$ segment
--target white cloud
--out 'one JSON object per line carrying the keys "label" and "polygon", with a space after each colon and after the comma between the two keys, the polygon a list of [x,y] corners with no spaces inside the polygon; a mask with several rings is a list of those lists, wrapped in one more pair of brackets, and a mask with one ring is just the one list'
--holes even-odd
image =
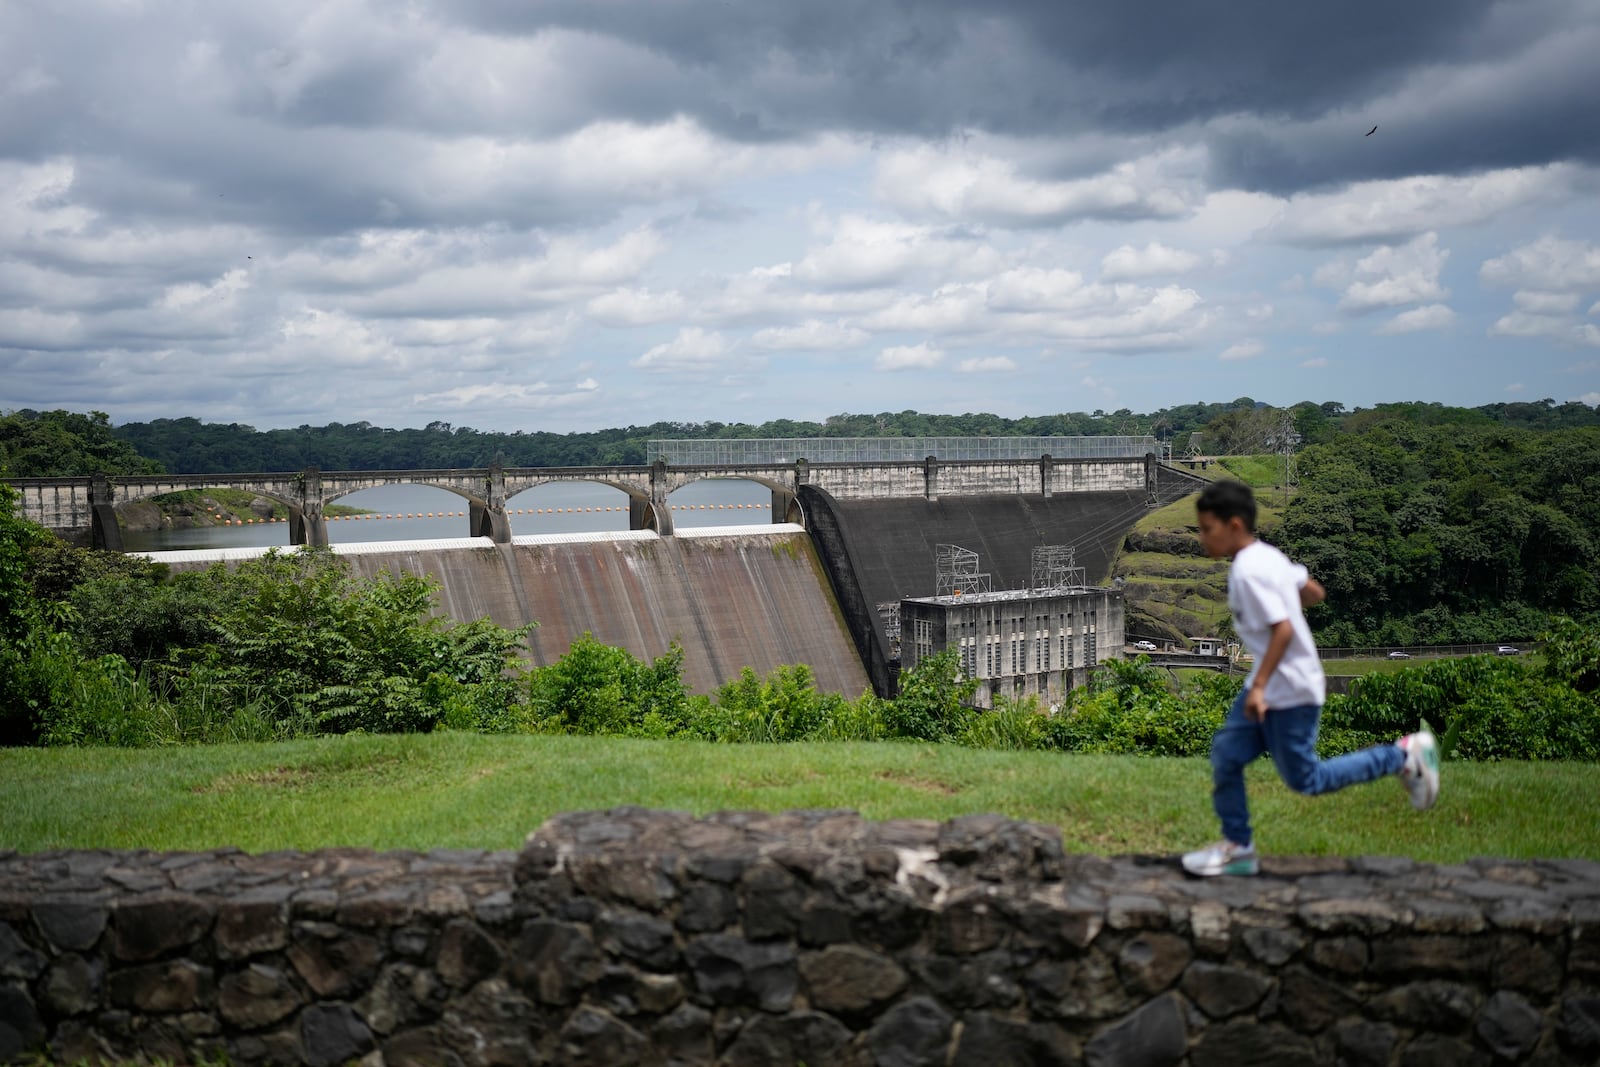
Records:
{"label": "white cloud", "polygon": [[731,351],[731,345],[721,332],[704,330],[698,327],[681,328],[679,333],[670,341],[654,346],[632,362],[632,366],[646,370],[664,372],[704,372],[715,368],[726,361]]}
{"label": "white cloud", "polygon": [[1234,344],[1223,350],[1218,359],[1225,361],[1238,361],[1247,360],[1260,355],[1266,350],[1266,346],[1260,341],[1256,339],[1248,339]]}
{"label": "white cloud", "polygon": [[1102,259],[1100,277],[1107,281],[1137,279],[1155,276],[1186,273],[1201,264],[1200,258],[1192,253],[1168,247],[1157,242],[1151,242],[1142,249],[1137,249],[1130,245],[1123,245],[1109,253]]}
{"label": "white cloud", "polygon": [[1576,398],[1580,402],[1592,406],[1600,407],[1600,391],[1594,391],[1584,394]]}
{"label": "white cloud", "polygon": [[1576,166],[1559,164],[1502,169],[1469,176],[1420,175],[1403,178],[1354,183],[1337,192],[1297,194],[1289,199],[1280,217],[1267,228],[1267,236],[1288,243],[1314,246],[1366,241],[1392,242],[1433,230],[1476,224],[1523,205],[1563,197],[1569,193],[1580,172]]}
{"label": "white cloud", "polygon": [[1590,323],[1583,323],[1571,317],[1531,314],[1521,311],[1514,311],[1497,320],[1489,329],[1490,335],[1536,339],[1544,339],[1566,345],[1600,346],[1600,326]]}
{"label": "white cloud", "polygon": [[792,268],[793,279],[827,288],[863,288],[895,284],[916,275],[980,274],[996,266],[994,253],[987,245],[969,236],[950,236],[926,227],[846,215],[832,224],[827,243],[809,253]]}
{"label": "white cloud", "polygon": [[1392,335],[1410,333],[1424,330],[1448,328],[1454,321],[1457,315],[1450,307],[1440,304],[1431,304],[1402,312],[1380,327],[1377,332],[1381,334]]}
{"label": "white cloud", "polygon": [[1298,366],[1308,369],[1319,369],[1327,367],[1329,363],[1328,359],[1324,357],[1312,357],[1301,362]]}
{"label": "white cloud", "polygon": [[960,373],[984,373],[1010,371],[1017,369],[1017,364],[1009,357],[992,357],[974,358],[963,360],[958,364],[956,369]]}
{"label": "white cloud", "polygon": [[1439,276],[1449,252],[1438,247],[1437,235],[1429,232],[1401,246],[1383,246],[1356,262],[1350,272],[1351,280],[1339,302],[1339,310],[1356,313],[1409,304],[1439,302],[1449,296],[1449,290],[1440,285]]}
{"label": "white cloud", "polygon": [[1596,316],[1600,316],[1600,301],[1597,301],[1588,309],[1587,314],[1592,317]]}
{"label": "white cloud", "polygon": [[1521,383],[1513,383],[1505,386],[1503,391],[1509,393],[1519,393],[1525,391],[1525,385]]}
{"label": "white cloud", "polygon": [[1575,312],[1580,299],[1577,293],[1556,293],[1533,290],[1517,290],[1512,297],[1514,305],[1520,311],[1536,315],[1569,315]]}
{"label": "white cloud", "polygon": [[676,292],[653,292],[641,289],[620,288],[591,299],[586,308],[589,317],[606,325],[623,326],[650,325],[669,320],[682,314],[685,306],[682,296]]}
{"label": "white cloud", "polygon": [[1334,320],[1325,320],[1314,324],[1311,328],[1313,333],[1318,336],[1329,336],[1341,332],[1345,327],[1344,323]]}
{"label": "white cloud", "polygon": [[911,346],[893,346],[883,349],[875,363],[875,368],[880,371],[896,371],[931,368],[937,366],[943,361],[945,354],[924,342]]}
{"label": "white cloud", "polygon": [[567,391],[559,391],[547,382],[542,381],[526,384],[499,382],[474,384],[428,394],[417,394],[412,399],[415,404],[436,408],[479,409],[483,407],[537,409],[566,406],[580,401],[587,394],[599,390],[599,384],[591,378],[574,383]]}
{"label": "white cloud", "polygon": [[1517,248],[1507,254],[1485,261],[1480,269],[1480,278],[1485,284],[1534,290],[1565,291],[1600,289],[1600,244],[1585,241],[1567,240],[1547,235],[1535,241]]}
{"label": "white cloud", "polygon": [[842,323],[811,319],[794,326],[765,328],[757,331],[750,340],[758,347],[777,350],[812,351],[842,350],[857,347],[866,342],[870,335],[862,330]]}
{"label": "white cloud", "polygon": [[873,190],[880,199],[910,213],[1003,226],[1055,225],[1077,218],[1123,219],[1176,217],[1186,213],[1199,192],[1196,177],[1202,163],[1193,149],[1173,149],[1123,162],[1091,177],[1057,180],[1023,175],[1015,162],[959,146],[952,148],[926,146],[887,153],[878,165]]}

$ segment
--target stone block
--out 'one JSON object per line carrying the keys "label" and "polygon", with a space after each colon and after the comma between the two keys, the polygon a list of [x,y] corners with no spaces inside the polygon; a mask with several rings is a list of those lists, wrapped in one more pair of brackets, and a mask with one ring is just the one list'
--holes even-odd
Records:
{"label": "stone block", "polygon": [[795,1064],[842,1064],[849,1056],[849,1048],[853,1035],[842,1023],[828,1015],[813,1011],[778,1016],[758,1015],[747,1023],[718,1062],[719,1067],[788,1067]]}
{"label": "stone block", "polygon": [[82,901],[67,899],[44,899],[31,904],[30,912],[36,926],[50,944],[59,951],[88,951],[97,943],[109,920],[109,909],[100,901]]}
{"label": "stone block", "polygon": [[162,1013],[185,1011],[211,1004],[214,990],[212,970],[188,960],[174,960],[113,972],[107,983],[109,999],[113,1005],[145,1012]]}
{"label": "stone block", "polygon": [[1019,968],[1015,958],[1003,949],[971,957],[911,956],[905,961],[916,978],[918,986],[949,1007],[961,1010],[1010,1007],[1022,1002],[1023,992],[1017,980]]}
{"label": "stone block", "polygon": [[442,1036],[435,1028],[420,1028],[397,1033],[383,1042],[381,1049],[383,1057],[383,1067],[465,1067],[463,1059],[445,1044]]}
{"label": "stone block", "polygon": [[940,951],[958,955],[969,955],[986,951],[999,945],[1006,931],[1003,915],[985,893],[980,891],[954,897],[935,913],[930,923],[936,948]]}
{"label": "stone block", "polygon": [[876,1067],[944,1067],[948,1060],[953,1018],[932,999],[918,996],[910,998],[885,1012],[867,1033],[866,1043],[873,1056]]}
{"label": "stone block", "polygon": [[712,1003],[728,1005],[753,1004],[767,1011],[780,1012],[790,1010],[798,985],[798,967],[794,950],[788,944],[754,943],[731,935],[713,934],[694,940],[685,948],[685,956],[698,992]]}
{"label": "stone block", "polygon": [[652,971],[663,972],[676,968],[681,960],[673,925],[665,920],[628,912],[607,911],[601,914],[594,925],[594,934],[598,946],[610,955],[631,961]]}
{"label": "stone block", "polygon": [[1077,1039],[1059,1026],[1015,1020],[983,1012],[964,1015],[950,1063],[952,1067],[1065,1067],[1083,1062],[1083,1051]]}
{"label": "stone block", "polygon": [[1132,990],[1145,995],[1153,995],[1166,989],[1181,976],[1193,957],[1189,942],[1172,934],[1160,933],[1143,933],[1126,941],[1117,954],[1118,971],[1124,983]]}
{"label": "stone block", "polygon": [[338,1067],[360,1058],[376,1047],[372,1033],[349,1004],[315,1004],[305,1009],[300,1015],[300,1035],[305,1061],[311,1067]]}
{"label": "stone block", "polygon": [[1374,940],[1371,949],[1371,973],[1381,977],[1430,976],[1465,978],[1479,978],[1489,974],[1493,949],[1490,939],[1483,937],[1458,937],[1430,936],[1416,937],[1394,936]]}
{"label": "stone block", "polygon": [[1257,973],[1239,968],[1196,961],[1184,973],[1180,989],[1197,1007],[1212,1019],[1223,1019],[1256,1008],[1272,987],[1272,980]]}
{"label": "stone block", "polygon": [[1135,999],[1118,978],[1113,962],[1101,952],[1093,951],[1080,958],[1062,961],[1048,961],[1034,965],[1024,973],[1023,983],[1034,1016],[1072,1021],[1109,1018],[1126,1012],[1135,1004]]}
{"label": "stone block", "polygon": [[0,983],[0,1062],[10,1062],[21,1059],[22,1054],[35,1050],[45,1039],[46,1032],[35,1003],[24,988],[7,983]]}
{"label": "stone block", "polygon": [[1242,939],[1249,953],[1258,961],[1272,967],[1278,967],[1288,962],[1304,946],[1305,936],[1296,930],[1272,927],[1250,927],[1243,932]]}
{"label": "stone block", "polygon": [[782,866],[770,860],[761,860],[746,869],[741,881],[743,930],[746,937],[755,940],[792,937],[797,932],[799,915],[805,894],[796,877]]}
{"label": "stone block", "polygon": [[1334,1042],[1340,1058],[1340,1062],[1348,1067],[1387,1067],[1391,1062],[1392,1053],[1398,1041],[1398,1032],[1388,1024],[1365,1021],[1353,1021],[1340,1024],[1333,1029]]}
{"label": "stone block", "polygon": [[583,989],[596,980],[602,971],[600,957],[584,927],[574,924],[536,918],[525,924],[519,937],[512,965],[512,976],[517,985],[530,991],[538,1001],[548,1004],[570,1004],[580,998]]}
{"label": "stone block", "polygon": [[1359,1013],[1360,1001],[1341,984],[1326,980],[1299,966],[1291,966],[1283,971],[1280,977],[1278,1009],[1286,1021],[1297,1030],[1309,1033],[1320,1032],[1342,1017]]}
{"label": "stone block", "polygon": [[1357,937],[1330,937],[1319,939],[1313,942],[1307,954],[1311,963],[1320,969],[1332,972],[1348,978],[1358,977],[1365,972],[1370,961],[1371,951],[1366,941]]}
{"label": "stone block", "polygon": [[1190,1052],[1189,1060],[1192,1067],[1302,1067],[1319,1062],[1314,1046],[1308,1038],[1277,1024],[1263,1024],[1245,1020],[1235,1020],[1206,1029]]}
{"label": "stone block", "polygon": [[359,991],[368,985],[382,956],[382,946],[373,938],[363,934],[341,935],[337,928],[333,928],[333,937],[300,929],[286,954],[298,973],[318,996],[324,998],[342,997]]}
{"label": "stone block", "polygon": [[1523,998],[1514,992],[1500,991],[1490,996],[1481,1009],[1475,1029],[1479,1037],[1499,1057],[1513,1061],[1522,1059],[1538,1044],[1544,1029],[1543,1016]]}
{"label": "stone block", "polygon": [[436,968],[440,978],[448,985],[457,988],[464,988],[496,973],[502,964],[504,955],[497,942],[473,921],[458,919],[447,923],[440,937]]}
{"label": "stone block", "polygon": [[248,1029],[258,1029],[284,1019],[302,1005],[303,997],[287,974],[277,967],[256,963],[241,971],[225,975],[218,985],[217,1006],[222,1017],[231,1024]]}
{"label": "stone block", "polygon": [[821,952],[802,955],[799,965],[812,1005],[824,1011],[847,1016],[868,1014],[899,995],[907,986],[907,975],[903,968],[891,958],[854,945],[835,945]]}
{"label": "stone block", "polygon": [[1477,1011],[1477,994],[1467,987],[1449,982],[1435,980],[1410,983],[1374,997],[1370,1003],[1370,1012],[1404,1026],[1447,1033],[1463,1032],[1470,1028]]}
{"label": "stone block", "polygon": [[711,1014],[704,1009],[693,1004],[683,1003],[656,1023],[651,1030],[653,1045],[668,1065],[698,1065],[712,1062],[715,1057]]}
{"label": "stone block", "polygon": [[71,1016],[86,1013],[98,1005],[103,982],[103,967],[98,960],[92,962],[76,954],[67,954],[52,961],[42,986],[42,999],[56,1015]]}
{"label": "stone block", "polygon": [[1395,904],[1381,897],[1369,896],[1318,900],[1303,905],[1297,910],[1300,920],[1307,928],[1326,933],[1352,933],[1364,935],[1386,934],[1405,918]]}
{"label": "stone block", "polygon": [[1492,986],[1550,997],[1560,989],[1562,978],[1561,960],[1555,951],[1545,943],[1520,934],[1501,934],[1494,942],[1491,972]]}
{"label": "stone block", "polygon": [[702,882],[692,884],[683,892],[676,922],[679,929],[689,933],[705,933],[725,930],[738,916],[737,898],[731,890],[720,884]]}
{"label": "stone block", "polygon": [[1442,1034],[1426,1033],[1413,1037],[1402,1050],[1399,1057],[1400,1067],[1489,1067],[1491,1061],[1490,1057],[1459,1038]]}
{"label": "stone block", "polygon": [[1600,996],[1576,993],[1563,997],[1557,1032],[1562,1046],[1580,1056],[1592,1057],[1592,1062],[1600,1062]]}
{"label": "stone block", "polygon": [[570,1067],[635,1067],[645,1061],[649,1048],[649,1041],[641,1032],[607,1012],[589,1007],[580,1007],[570,1015],[560,1032],[561,1063]]}
{"label": "stone block", "polygon": [[1188,1038],[1184,1014],[1176,996],[1167,994],[1144,1005],[1116,1023],[1101,1030],[1084,1045],[1084,1063],[1089,1067],[1169,1067],[1178,1063],[1187,1052]]}
{"label": "stone block", "polygon": [[222,900],[217,906],[214,939],[221,958],[244,958],[281,949],[287,944],[289,926],[287,894],[251,895]]}
{"label": "stone block", "polygon": [[44,955],[27,944],[8,923],[0,923],[0,978],[12,978],[30,981],[42,973],[46,965],[46,959]]}
{"label": "stone block", "polygon": [[112,912],[113,954],[116,959],[135,962],[150,960],[192,945],[210,929],[213,919],[212,904],[200,898],[161,893],[118,899]]}

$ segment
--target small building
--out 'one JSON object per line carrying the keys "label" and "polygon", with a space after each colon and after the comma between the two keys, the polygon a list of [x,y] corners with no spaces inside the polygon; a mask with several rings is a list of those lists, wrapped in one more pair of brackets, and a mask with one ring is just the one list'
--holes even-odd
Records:
{"label": "small building", "polygon": [[1109,658],[1121,658],[1125,637],[1123,593],[1117,588],[1080,587],[1047,591],[1031,590],[969,593],[900,601],[901,671],[912,670],[920,660],[955,647],[964,676],[981,682],[973,699],[977,707],[992,708],[998,696],[1036,696],[1047,705],[1061,702],[1067,691],[1084,683],[1091,668]]}
{"label": "small building", "polygon": [[1212,637],[1199,637],[1194,639],[1193,654],[1203,656],[1226,656],[1228,652],[1227,643],[1218,638]]}

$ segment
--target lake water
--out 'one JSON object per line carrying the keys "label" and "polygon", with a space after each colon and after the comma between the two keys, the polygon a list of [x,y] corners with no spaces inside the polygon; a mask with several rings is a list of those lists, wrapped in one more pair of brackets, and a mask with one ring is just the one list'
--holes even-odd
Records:
{"label": "lake water", "polygon": [[[334,503],[371,512],[361,517],[328,518],[327,529],[331,544],[468,537],[467,501],[455,494],[429,486],[399,485],[363,490],[338,499]],[[508,515],[513,535],[626,531],[629,527],[629,499],[622,491],[595,483],[560,483],[531,489],[507,500]],[[676,528],[772,523],[771,490],[755,482],[708,479],[677,490],[669,499]],[[155,531],[123,530],[124,548],[129,551],[157,551],[181,549],[290,545],[288,521]]]}

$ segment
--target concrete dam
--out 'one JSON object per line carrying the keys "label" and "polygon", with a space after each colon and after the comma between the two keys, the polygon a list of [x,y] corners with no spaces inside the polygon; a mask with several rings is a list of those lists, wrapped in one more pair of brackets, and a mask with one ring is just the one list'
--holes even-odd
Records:
{"label": "concrete dam", "polygon": [[[896,682],[877,604],[935,593],[934,546],[950,542],[978,552],[997,589],[1027,586],[1034,547],[1072,543],[1090,584],[1104,581],[1124,533],[1152,502],[1143,492],[997,495],[920,500],[838,500],[824,490],[806,488],[800,498],[809,529],[795,524],[699,528],[664,537],[648,530],[603,534],[526,536],[502,545],[485,538],[336,545],[356,573],[371,577],[382,570],[430,575],[438,581],[440,613],[465,622],[485,616],[506,627],[538,622],[528,641],[533,664],[555,662],[583,632],[646,660],[666,653],[674,640],[684,647],[684,681],[693,692],[710,693],[749,666],[763,677],[781,665],[804,664],[812,668],[818,688],[854,697],[869,688],[891,696]],[[220,558],[238,559],[264,550],[232,549],[158,554],[177,570],[196,569]],[[1191,489],[1186,480],[1164,478],[1159,500],[1175,499]]]}

